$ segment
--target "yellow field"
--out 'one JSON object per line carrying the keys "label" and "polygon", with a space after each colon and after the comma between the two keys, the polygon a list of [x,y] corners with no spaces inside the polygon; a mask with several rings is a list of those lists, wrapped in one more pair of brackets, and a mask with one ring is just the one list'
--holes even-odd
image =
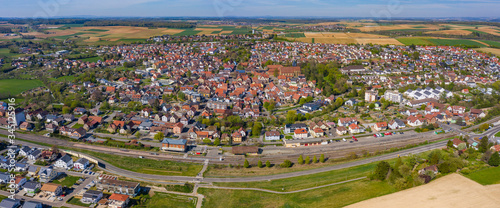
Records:
{"label": "yellow field", "polygon": [[287,39],[303,42],[311,43],[313,38],[315,43],[339,44],[370,44],[368,43],[374,44],[387,45],[385,44],[396,45],[401,45],[403,44],[393,38],[390,38],[386,36],[380,35],[360,33],[343,33],[339,32],[335,33],[331,32],[332,33],[304,33],[305,38],[289,38]]}
{"label": "yellow field", "polygon": [[500,201],[498,194],[500,194],[500,185],[495,185],[483,186],[465,177],[458,174],[452,174],[435,180],[428,184],[380,197],[364,201],[346,207],[349,208],[367,207],[376,208],[420,208],[424,207],[443,208],[468,208],[472,207],[489,208],[495,208],[499,207]]}
{"label": "yellow field", "polygon": [[448,30],[432,31],[427,32],[425,33],[432,34],[438,34],[455,35],[468,35],[472,33],[471,31],[463,30],[459,30],[453,29],[455,30]]}
{"label": "yellow field", "polygon": [[479,49],[475,49],[478,51],[486,53],[491,53],[495,55],[500,56],[500,49],[498,48],[481,48]]}

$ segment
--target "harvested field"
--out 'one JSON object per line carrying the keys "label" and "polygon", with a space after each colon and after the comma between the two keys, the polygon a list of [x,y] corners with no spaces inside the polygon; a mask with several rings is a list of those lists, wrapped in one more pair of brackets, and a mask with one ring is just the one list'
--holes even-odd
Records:
{"label": "harvested field", "polygon": [[468,35],[472,33],[471,31],[463,30],[442,30],[438,31],[430,31],[425,33],[430,34],[437,34],[454,35]]}
{"label": "harvested field", "polygon": [[481,48],[476,50],[482,52],[487,53],[491,53],[497,56],[500,56],[500,49],[498,48]]}
{"label": "harvested field", "polygon": [[405,45],[403,44],[397,40],[393,38],[374,38],[376,39],[370,38],[365,38],[363,39],[356,39],[359,44],[373,44],[388,45],[386,44],[393,45]]}
{"label": "harvested field", "polygon": [[379,208],[398,208],[402,207],[409,208],[433,207],[446,208],[468,208],[472,207],[491,208],[499,207],[500,201],[497,194],[500,194],[500,185],[483,186],[465,177],[458,174],[452,174],[435,180],[428,184],[380,197],[371,199],[348,206],[350,208],[364,207]]}
{"label": "harvested field", "polygon": [[418,25],[404,24],[401,24],[397,25],[386,25],[388,26],[382,25],[372,25],[361,27],[356,27],[356,29],[358,29],[362,31],[363,32],[371,32],[375,31],[392,30],[402,30],[400,31],[409,30],[416,30],[415,27],[417,26],[419,27],[418,30],[438,30],[439,28],[439,26],[435,25]]}
{"label": "harvested field", "polygon": [[214,33],[214,32],[218,32],[216,33],[215,34],[218,34],[221,30],[222,32],[222,28],[197,28],[194,30],[198,31],[202,31],[197,34],[200,35],[214,35]]}

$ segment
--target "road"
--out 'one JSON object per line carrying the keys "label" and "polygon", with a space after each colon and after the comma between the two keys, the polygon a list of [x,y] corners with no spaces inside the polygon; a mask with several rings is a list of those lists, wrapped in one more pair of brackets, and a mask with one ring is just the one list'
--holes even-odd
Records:
{"label": "road", "polygon": [[[476,128],[480,126],[478,125],[465,129],[461,129],[461,127],[457,125],[453,124],[439,123],[438,121],[439,126],[444,129],[450,129],[454,131],[463,135],[467,135],[471,137],[482,137],[486,136],[493,142],[497,142],[492,140],[495,134],[499,132],[500,132],[500,125],[493,126],[492,128],[480,134],[475,134],[477,133],[469,132]],[[493,123],[494,121],[499,119],[500,117],[498,117],[488,121],[488,123]]]}
{"label": "road", "polygon": [[[384,160],[395,158],[399,156],[405,156],[411,154],[416,154],[430,150],[442,148],[446,146],[447,140],[427,145],[399,151],[369,158],[345,163],[326,167],[296,172],[285,173],[281,174],[264,176],[244,177],[238,178],[205,178],[199,177],[177,176],[169,176],[146,174],[125,170],[114,166],[102,160],[95,158],[98,161],[101,168],[111,173],[134,179],[144,181],[148,181],[158,183],[158,182],[162,183],[173,184],[168,181],[193,182],[197,183],[202,182],[248,182],[272,180],[288,178],[301,176],[318,173],[347,168]],[[18,143],[31,145],[32,146],[37,146],[26,142],[18,141]],[[5,140],[8,138],[0,137],[0,138]]]}

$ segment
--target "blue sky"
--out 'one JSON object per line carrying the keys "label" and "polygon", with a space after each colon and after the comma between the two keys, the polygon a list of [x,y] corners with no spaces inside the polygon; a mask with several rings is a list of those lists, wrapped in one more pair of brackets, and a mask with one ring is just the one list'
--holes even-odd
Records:
{"label": "blue sky", "polygon": [[168,0],[0,0],[0,17],[51,17],[87,15],[96,16],[204,16],[218,17],[239,16],[291,16],[295,17],[304,16],[339,17],[399,18],[404,17],[499,17],[500,0],[422,0],[418,1],[404,0],[375,0],[371,1],[355,0],[260,0],[180,0],[176,1]]}

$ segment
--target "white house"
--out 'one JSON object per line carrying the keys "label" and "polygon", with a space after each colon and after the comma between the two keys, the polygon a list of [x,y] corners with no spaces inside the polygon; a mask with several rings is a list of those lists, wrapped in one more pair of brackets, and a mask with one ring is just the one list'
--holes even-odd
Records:
{"label": "white house", "polygon": [[89,163],[89,161],[88,160],[84,158],[81,158],[77,160],[73,165],[74,168],[78,170],[82,170],[88,167]]}
{"label": "white house", "polygon": [[69,168],[73,167],[73,160],[69,154],[67,154],[63,156],[63,157],[56,161],[57,162],[53,165],[56,167],[66,169],[71,169]]}

